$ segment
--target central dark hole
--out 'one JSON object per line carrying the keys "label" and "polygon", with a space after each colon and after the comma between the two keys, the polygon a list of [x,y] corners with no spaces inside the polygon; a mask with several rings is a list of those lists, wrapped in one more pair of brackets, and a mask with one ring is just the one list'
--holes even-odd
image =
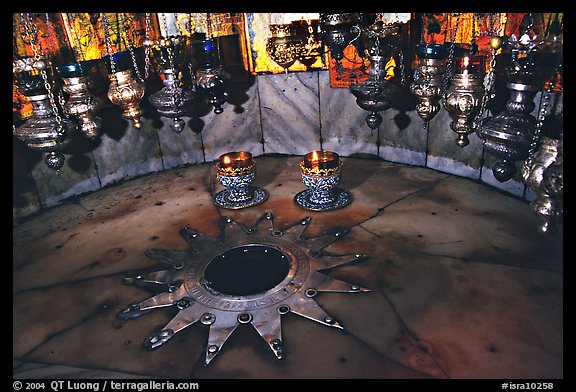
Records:
{"label": "central dark hole", "polygon": [[290,261],[287,255],[275,248],[263,245],[248,245],[230,249],[212,259],[208,264],[204,273],[204,284],[209,288],[226,295],[245,296],[264,292],[276,286],[288,275],[290,268]]}

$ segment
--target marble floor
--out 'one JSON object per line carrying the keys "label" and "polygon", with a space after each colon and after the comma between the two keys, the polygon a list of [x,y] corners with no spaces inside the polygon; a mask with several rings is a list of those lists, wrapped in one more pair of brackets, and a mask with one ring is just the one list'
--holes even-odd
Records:
{"label": "marble floor", "polygon": [[[261,204],[240,210],[216,207],[212,198],[223,188],[216,178],[215,164],[201,164],[148,175],[86,195],[13,225],[13,378],[298,379],[563,379],[563,231],[552,237],[537,231],[539,221],[526,202],[478,182],[425,168],[355,157],[344,158],[343,176],[339,186],[354,197],[350,205],[330,211],[309,211],[295,204],[294,196],[304,188],[298,165],[302,157],[294,156],[257,156],[255,186],[265,189],[270,196]],[[334,328],[292,312],[281,315],[283,354],[279,360],[250,323],[239,324],[208,366],[205,361],[209,327],[201,322],[193,323],[156,350],[146,351],[142,343],[174,318],[174,306],[155,308],[140,317],[127,320],[117,317],[129,305],[151,298],[149,290],[124,284],[124,277],[159,268],[159,261],[145,255],[149,249],[188,250],[188,244],[179,233],[185,226],[213,239],[219,238],[221,217],[228,217],[250,229],[266,213],[272,214],[274,228],[286,228],[304,218],[312,218],[302,235],[307,239],[318,238],[334,227],[348,229],[347,233],[321,250],[328,255],[367,255],[357,261],[322,271],[325,275],[371,289],[366,292],[320,292],[313,300],[344,328]],[[260,233],[273,230],[268,221],[258,223]]]}

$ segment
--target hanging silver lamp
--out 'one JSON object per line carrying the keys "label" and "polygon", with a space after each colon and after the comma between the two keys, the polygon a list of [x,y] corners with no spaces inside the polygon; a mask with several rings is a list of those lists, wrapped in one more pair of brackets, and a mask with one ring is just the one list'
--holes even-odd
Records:
{"label": "hanging silver lamp", "polygon": [[150,103],[154,106],[161,116],[168,118],[172,120],[171,127],[174,132],[179,133],[184,129],[185,123],[182,117],[189,115],[192,109],[192,103],[195,96],[193,90],[183,87],[180,76],[186,60],[187,55],[186,48],[188,47],[186,43],[186,37],[180,36],[175,37],[163,38],[159,40],[144,40],[144,46],[151,49],[153,61],[160,67],[163,75],[163,88],[149,96]]}
{"label": "hanging silver lamp", "polygon": [[43,59],[26,58],[16,60],[13,64],[13,76],[16,87],[32,104],[33,116],[18,128],[14,128],[14,135],[24,142],[32,150],[47,153],[45,163],[49,168],[58,172],[63,166],[65,158],[61,151],[70,143],[72,134],[76,131],[77,125],[62,115],[62,110],[56,103],[54,91],[54,71],[47,61]]}

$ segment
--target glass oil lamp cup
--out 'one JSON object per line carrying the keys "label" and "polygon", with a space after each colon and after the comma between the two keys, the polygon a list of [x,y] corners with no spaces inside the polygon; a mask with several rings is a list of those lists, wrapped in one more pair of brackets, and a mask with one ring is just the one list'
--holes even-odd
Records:
{"label": "glass oil lamp cup", "polygon": [[302,182],[309,188],[300,192],[295,196],[294,200],[297,205],[305,209],[319,211],[330,210],[343,207],[349,204],[352,200],[351,195],[346,191],[336,187],[340,182],[343,163],[339,158],[337,153],[330,151],[312,151],[305,155],[300,164]]}
{"label": "glass oil lamp cup", "polygon": [[264,189],[251,186],[255,179],[255,161],[249,152],[241,151],[239,152],[231,152],[221,155],[216,162],[217,173],[217,177],[219,181],[226,189],[219,192],[214,196],[214,203],[218,206],[230,209],[238,209],[253,206],[261,203],[267,199],[268,195]]}
{"label": "glass oil lamp cup", "polygon": [[453,120],[450,124],[451,129],[458,134],[456,144],[461,147],[466,147],[469,143],[468,135],[474,131],[473,124],[481,109],[481,102],[485,91],[483,83],[484,77],[483,61],[480,60],[480,56],[470,56],[466,55],[461,59],[456,72],[453,77],[451,85],[445,93],[443,105],[449,113]]}

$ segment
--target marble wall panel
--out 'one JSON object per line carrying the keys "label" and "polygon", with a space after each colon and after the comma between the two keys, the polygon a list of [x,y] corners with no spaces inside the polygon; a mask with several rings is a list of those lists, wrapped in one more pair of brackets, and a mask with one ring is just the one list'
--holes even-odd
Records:
{"label": "marble wall panel", "polygon": [[16,137],[13,137],[12,171],[13,197],[13,218],[16,219],[27,216],[42,209],[39,200],[35,182],[29,171],[25,155],[27,149],[23,142],[19,141]]}
{"label": "marble wall panel", "polygon": [[208,112],[200,118],[204,125],[202,133],[205,161],[213,161],[226,152],[235,151],[248,151],[254,156],[263,155],[264,147],[261,141],[262,135],[257,78],[251,76],[247,81],[230,83],[227,101],[223,106],[224,111],[216,115],[210,107]]}
{"label": "marble wall panel", "polygon": [[397,109],[393,107],[380,113],[383,118],[382,124],[380,126],[380,139],[379,156],[388,161],[403,163],[421,166],[425,165],[426,157],[426,148],[427,136],[422,121],[415,110],[410,110],[408,107]]}
{"label": "marble wall panel", "polygon": [[101,188],[92,152],[92,147],[93,143],[89,142],[79,134],[75,134],[70,143],[63,152],[65,159],[63,167],[57,172],[49,168],[44,162],[46,155],[45,153],[40,153],[29,150],[26,156],[28,160],[28,166],[31,167],[31,175],[34,181],[42,207],[47,208],[60,204],[65,200],[71,197],[85,193],[97,190]]}
{"label": "marble wall panel", "polygon": [[[428,131],[428,147],[427,152],[428,156],[426,166],[438,170],[461,176],[472,178],[478,178],[480,175],[481,162],[483,149],[482,142],[474,133],[468,134],[469,144],[464,147],[457,146],[456,142],[458,135],[450,127],[452,119],[448,111],[442,108],[434,118],[429,122]],[[440,159],[447,157],[451,159]],[[445,163],[449,166],[444,167]]]}
{"label": "marble wall panel", "polygon": [[166,169],[196,163],[202,163],[204,159],[202,144],[202,134],[193,131],[191,122],[193,121],[190,117],[186,116],[182,118],[186,125],[182,132],[178,133],[173,130],[170,125],[173,120],[158,116],[154,124],[157,129],[158,140],[162,156],[163,164]]}
{"label": "marble wall panel", "polygon": [[[131,121],[126,120],[120,116],[120,111],[116,108],[110,108],[108,112],[102,116],[102,133],[100,137],[100,145],[94,151],[94,157],[102,187],[114,183],[164,169],[158,138],[158,132],[154,126],[152,120],[144,116],[142,118],[143,125],[140,129],[134,128]],[[143,100],[142,103],[145,111],[154,109]]]}
{"label": "marble wall panel", "polygon": [[260,99],[261,119],[265,153],[279,153],[299,155],[303,155],[312,150],[320,148],[320,134],[318,88],[318,72],[300,72],[286,74],[258,75],[258,88]]}
{"label": "marble wall panel", "polygon": [[[113,183],[156,171],[213,160],[223,153],[236,150],[249,151],[255,156],[271,153],[302,155],[314,149],[333,150],[344,156],[359,154],[376,155],[388,161],[432,168],[439,171],[482,181],[499,189],[530,201],[535,198],[535,194],[523,184],[520,174],[521,162],[517,163],[518,172],[511,181],[501,183],[494,178],[491,168],[496,159],[484,152],[481,139],[474,133],[469,134],[470,145],[462,148],[455,144],[457,134],[450,129],[451,116],[443,107],[426,128],[414,109],[414,98],[403,94],[401,99],[394,101],[392,108],[382,112],[383,122],[378,130],[371,131],[365,122],[368,112],[360,108],[348,89],[330,88],[329,71],[284,73],[251,75],[241,80],[232,80],[228,98],[223,113],[216,115],[209,103],[198,100],[191,115],[185,118],[187,125],[181,135],[172,131],[145,98],[142,103],[144,127],[139,130],[132,127],[131,123],[120,117],[120,108],[110,107],[101,112],[102,122],[101,136],[95,141],[75,141],[69,152],[65,166],[55,181],[52,170],[43,167],[44,154],[28,150],[23,143],[19,148],[25,149],[26,166],[18,163],[14,181],[14,208],[13,217],[22,217],[41,209],[55,205],[69,197],[99,189]],[[562,115],[562,95],[558,95],[551,104],[555,113]],[[533,114],[537,116],[541,97],[538,93]],[[14,163],[22,158],[16,157]]]}
{"label": "marble wall panel", "polygon": [[378,133],[369,129],[365,122],[366,111],[359,107],[349,89],[335,88],[330,87],[329,71],[318,71],[319,79],[320,119],[322,142],[322,149],[338,152],[341,156],[348,156],[357,153],[378,155]]}

